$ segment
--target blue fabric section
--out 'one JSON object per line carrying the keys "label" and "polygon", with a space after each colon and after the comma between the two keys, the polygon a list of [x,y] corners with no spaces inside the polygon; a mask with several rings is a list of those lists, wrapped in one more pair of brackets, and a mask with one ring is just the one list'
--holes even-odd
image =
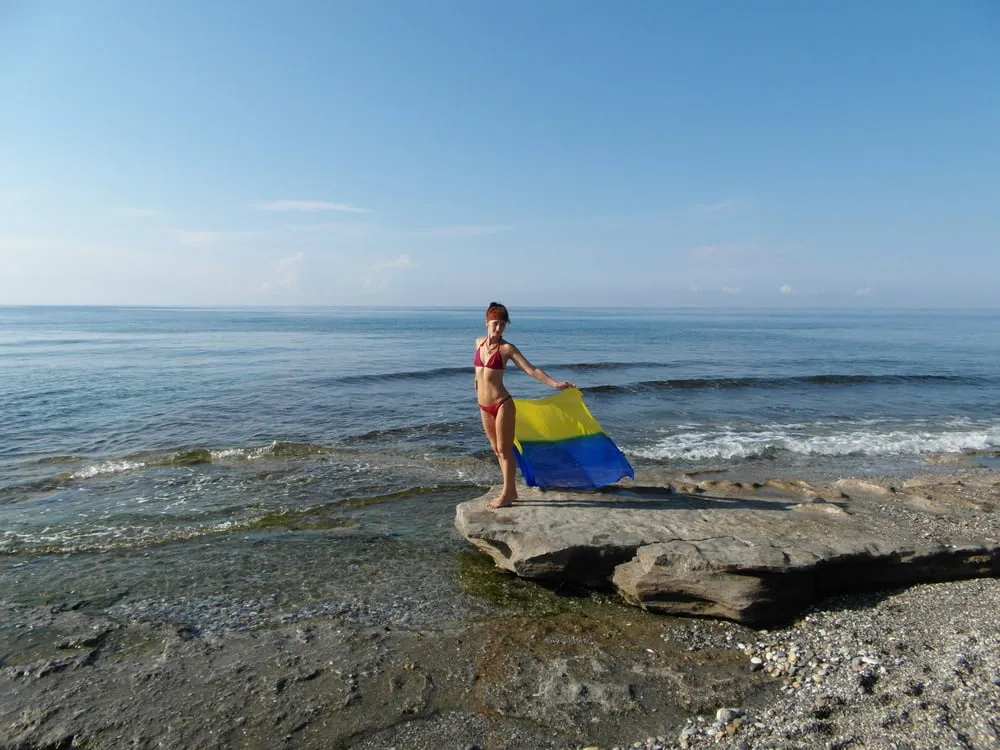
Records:
{"label": "blue fabric section", "polygon": [[613,483],[626,476],[634,479],[634,470],[620,450],[606,434],[597,434],[567,440],[548,442],[522,442],[520,451],[514,450],[517,464],[527,485],[532,486],[571,489],[595,488]]}

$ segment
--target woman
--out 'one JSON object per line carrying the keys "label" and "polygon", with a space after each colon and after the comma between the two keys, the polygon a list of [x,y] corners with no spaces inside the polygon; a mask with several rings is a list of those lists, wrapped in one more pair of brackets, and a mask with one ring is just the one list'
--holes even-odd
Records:
{"label": "woman", "polygon": [[509,506],[517,499],[515,484],[516,471],[513,445],[515,426],[515,405],[512,397],[503,384],[504,369],[508,361],[512,361],[527,374],[539,381],[559,390],[575,387],[570,382],[555,380],[539,368],[533,366],[514,345],[504,340],[502,336],[509,322],[509,315],[505,305],[492,301],[487,308],[485,318],[487,336],[477,339],[474,360],[477,398],[484,430],[497,457],[503,478],[502,493],[486,507],[493,509]]}

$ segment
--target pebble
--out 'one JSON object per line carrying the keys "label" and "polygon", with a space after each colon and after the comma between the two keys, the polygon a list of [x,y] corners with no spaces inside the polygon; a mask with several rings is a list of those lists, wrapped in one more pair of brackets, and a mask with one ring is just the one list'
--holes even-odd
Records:
{"label": "pebble", "polygon": [[[776,696],[768,707],[748,716],[746,708],[718,707],[707,717],[691,717],[667,747],[728,749],[793,747],[842,748],[881,747],[887,731],[892,732],[894,748],[951,747],[959,732],[972,748],[1000,747],[1000,733],[992,721],[1000,686],[1000,623],[993,613],[1000,610],[1000,580],[978,580],[918,586],[898,592],[844,597],[846,608],[829,601],[786,628],[757,632],[753,638],[737,638],[705,644],[707,648],[728,648],[745,660],[750,669],[778,682]],[[650,750],[654,743],[639,743],[632,747]],[[920,660],[906,656],[920,653]]]}
{"label": "pebble", "polygon": [[740,709],[732,708],[721,708],[716,711],[715,717],[717,722],[727,724],[736,718],[740,717],[744,714]]}

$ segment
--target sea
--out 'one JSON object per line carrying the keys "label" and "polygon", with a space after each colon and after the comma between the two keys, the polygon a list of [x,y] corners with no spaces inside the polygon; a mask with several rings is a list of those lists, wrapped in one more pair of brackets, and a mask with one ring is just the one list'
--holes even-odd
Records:
{"label": "sea", "polygon": [[[415,622],[444,606],[454,588],[454,559],[469,548],[452,527],[455,505],[499,485],[500,473],[481,428],[473,381],[473,340],[483,333],[483,310],[474,308],[276,308],[0,307],[0,600],[9,607],[85,606],[110,616],[181,620],[194,629],[242,628],[349,610],[355,617]],[[1000,310],[815,310],[514,308],[506,335],[532,363],[579,386],[591,411],[642,476],[681,471],[713,472],[736,478],[902,475],[962,465],[997,467],[1000,454]],[[537,398],[553,392],[509,365],[506,384],[517,398]],[[398,592],[417,577],[425,594],[406,601]]]}

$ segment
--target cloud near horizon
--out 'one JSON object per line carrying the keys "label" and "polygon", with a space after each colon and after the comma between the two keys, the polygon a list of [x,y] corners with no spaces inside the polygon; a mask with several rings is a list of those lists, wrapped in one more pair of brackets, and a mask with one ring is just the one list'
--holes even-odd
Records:
{"label": "cloud near horizon", "polygon": [[399,269],[412,268],[416,265],[412,260],[409,254],[404,253],[398,256],[395,260],[386,262],[379,262],[376,266],[376,270]]}
{"label": "cloud near horizon", "polygon": [[785,284],[778,289],[781,294],[795,294],[795,291],[791,285]]}
{"label": "cloud near horizon", "polygon": [[373,209],[364,208],[345,203],[340,203],[321,201],[279,200],[257,204],[257,209],[267,211],[323,212],[367,213],[374,213]]}
{"label": "cloud near horizon", "polygon": [[371,268],[371,273],[363,282],[361,286],[361,292],[370,295],[380,295],[389,292],[393,281],[399,271],[412,268],[416,265],[409,254],[403,253],[393,260],[389,261],[380,261]]}

